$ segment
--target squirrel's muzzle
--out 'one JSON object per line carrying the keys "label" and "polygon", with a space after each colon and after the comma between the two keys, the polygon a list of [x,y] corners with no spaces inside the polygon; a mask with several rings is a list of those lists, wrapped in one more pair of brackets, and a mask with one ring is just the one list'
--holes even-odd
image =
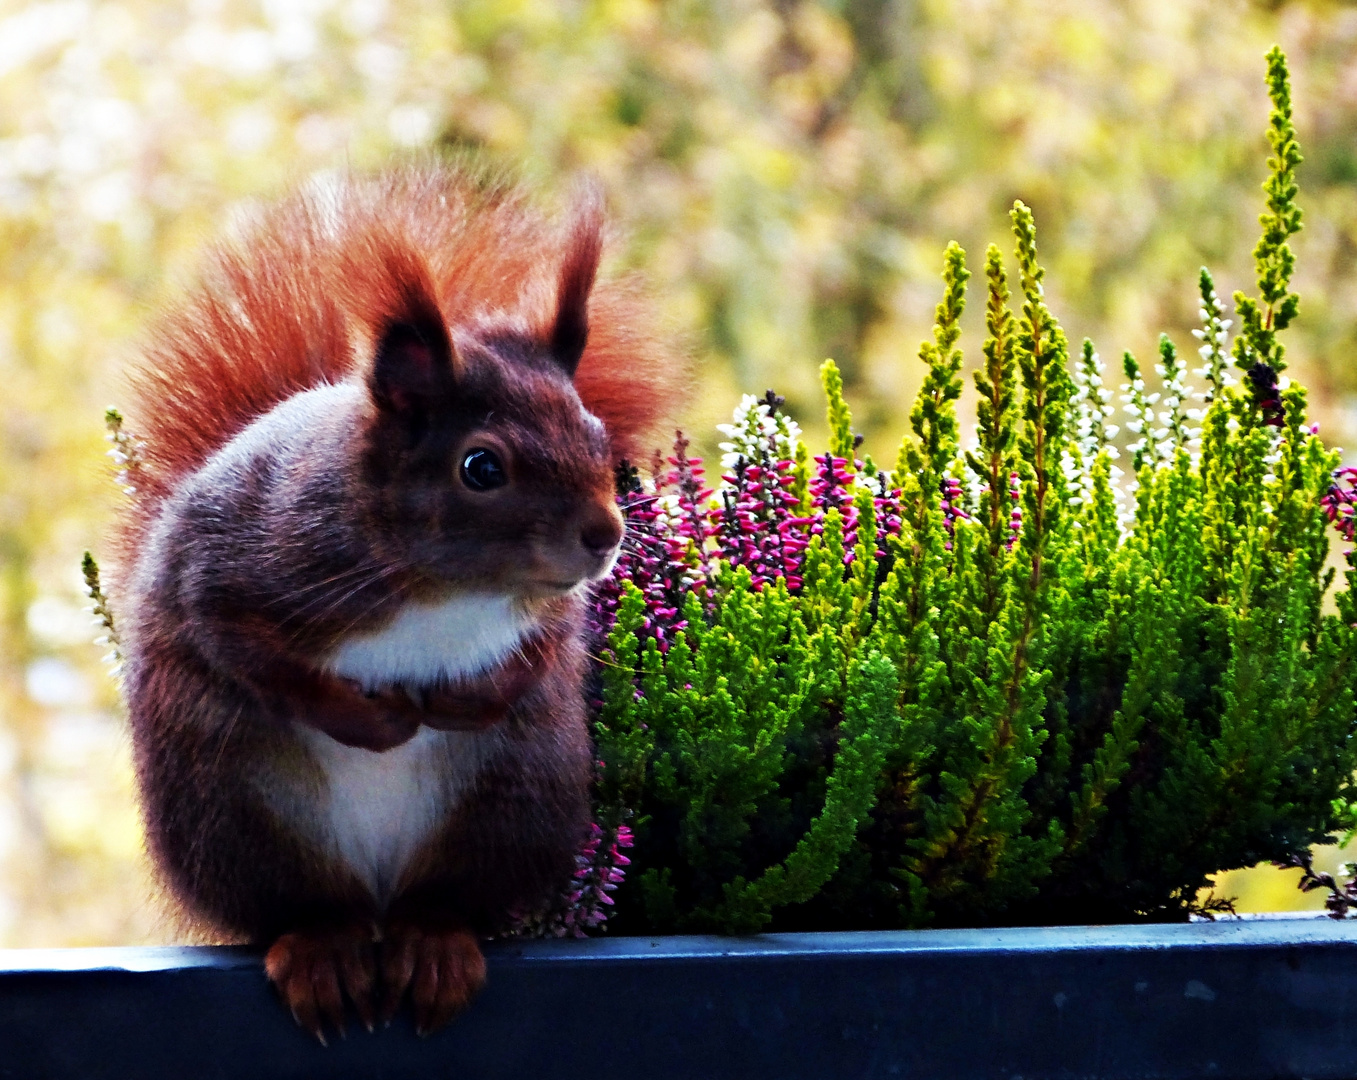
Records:
{"label": "squirrel's muzzle", "polygon": [[611,568],[623,536],[624,528],[622,516],[611,498],[605,503],[590,504],[584,511],[578,524],[577,535],[578,550],[584,557],[585,572],[580,576],[584,579],[596,580],[606,575]]}
{"label": "squirrel's muzzle", "polygon": [[623,533],[623,524],[620,514],[612,507],[608,507],[605,511],[589,515],[580,527],[580,542],[585,551],[601,561],[610,559],[620,544]]}
{"label": "squirrel's muzzle", "polygon": [[607,503],[591,503],[582,508],[541,543],[537,551],[536,568],[530,576],[534,584],[556,591],[567,591],[586,581],[600,580],[610,571],[622,540],[624,529],[622,516],[610,498]]}

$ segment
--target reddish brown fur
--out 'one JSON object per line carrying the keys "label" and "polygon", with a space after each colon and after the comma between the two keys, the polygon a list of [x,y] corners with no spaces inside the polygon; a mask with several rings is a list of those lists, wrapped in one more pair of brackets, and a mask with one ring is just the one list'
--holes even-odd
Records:
{"label": "reddish brown fur", "polygon": [[[221,243],[210,253],[199,289],[169,312],[153,330],[135,385],[129,425],[145,442],[139,510],[131,524],[130,545],[173,485],[255,418],[300,390],[348,377],[365,342],[355,341],[402,304],[390,291],[393,282],[427,276],[445,321],[453,326],[496,315],[519,316],[550,338],[559,284],[590,291],[578,269],[590,261],[588,211],[563,229],[538,210],[518,188],[469,176],[446,165],[398,169],[377,177],[341,179],[331,189],[305,191],[263,212],[238,241]],[[641,458],[658,424],[674,411],[684,384],[683,364],[671,343],[660,334],[656,313],[634,280],[605,279],[592,286],[587,342],[574,382],[583,403],[606,424],[617,457]]]}
{"label": "reddish brown fur", "polygon": [[[144,442],[136,502],[123,535],[125,685],[149,847],[167,885],[191,918],[220,935],[270,946],[266,969],[304,1027],[341,1026],[345,994],[368,1021],[410,989],[421,1028],[439,1025],[473,995],[485,973],[472,933],[502,925],[511,911],[541,902],[567,877],[586,824],[590,756],[581,688],[585,663],[582,586],[605,572],[621,536],[609,456],[634,456],[679,391],[680,369],[633,286],[595,281],[602,209],[588,192],[564,229],[552,226],[513,188],[481,186],[448,168],[411,169],[301,194],[264,213],[238,242],[214,250],[201,287],[160,323],[140,375],[133,424]],[[473,772],[387,896],[326,845],[317,799],[330,788],[306,740],[312,732],[374,756],[405,744],[423,730],[481,732],[498,748],[483,762],[449,755],[462,737],[440,736],[440,779],[470,761]],[[391,625],[410,602],[442,602],[480,593],[532,604],[537,627],[500,666],[459,677],[394,674],[370,686],[336,675],[326,662],[343,643]],[[485,453],[501,457],[503,482],[477,488],[463,469]],[[436,640],[454,647],[465,623]]]}
{"label": "reddish brown fur", "polygon": [[550,350],[573,375],[585,349],[589,332],[587,307],[595,282],[602,246],[602,210],[600,193],[591,186],[585,190],[577,206],[561,267],[557,292],[558,310],[551,332]]}

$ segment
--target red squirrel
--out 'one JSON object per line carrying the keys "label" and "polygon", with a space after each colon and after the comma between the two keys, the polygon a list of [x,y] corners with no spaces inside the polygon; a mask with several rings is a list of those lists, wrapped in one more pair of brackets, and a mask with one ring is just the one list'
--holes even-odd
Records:
{"label": "red squirrel", "polygon": [[538,906],[568,881],[587,826],[591,756],[582,688],[584,591],[610,569],[624,529],[614,498],[614,467],[674,404],[681,369],[641,294],[626,281],[595,280],[602,246],[601,199],[585,189],[562,226],[541,214],[518,188],[429,164],[370,178],[325,179],[265,211],[212,250],[198,285],[154,325],[133,382],[132,418],[143,444],[120,542],[123,676],[149,851],[172,897],[207,934],[266,947],[265,970],[300,1024],[324,1041],[327,1026],[342,1031],[346,997],[366,1025],[393,1017],[408,991],[421,1033],[445,1023],[474,997],[486,974],[477,936],[503,926],[510,912]]}

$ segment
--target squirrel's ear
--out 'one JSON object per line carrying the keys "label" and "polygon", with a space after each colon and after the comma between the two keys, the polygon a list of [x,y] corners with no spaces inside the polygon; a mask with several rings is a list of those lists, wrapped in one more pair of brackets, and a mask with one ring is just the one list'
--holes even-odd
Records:
{"label": "squirrel's ear", "polygon": [[574,217],[567,240],[558,280],[557,307],[550,333],[549,347],[552,355],[569,376],[573,378],[586,346],[589,332],[588,304],[601,256],[603,211],[601,192],[595,183],[589,182],[582,186],[574,207]]}
{"label": "squirrel's ear", "polygon": [[400,414],[419,412],[431,407],[452,390],[455,374],[455,354],[442,316],[431,303],[411,305],[406,311],[387,322],[378,340],[368,383],[373,399],[380,408]]}

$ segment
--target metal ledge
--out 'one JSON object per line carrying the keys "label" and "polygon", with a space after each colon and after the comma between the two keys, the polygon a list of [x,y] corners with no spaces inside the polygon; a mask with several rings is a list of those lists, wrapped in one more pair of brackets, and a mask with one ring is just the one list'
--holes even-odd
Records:
{"label": "metal ledge", "polygon": [[45,1080],[271,1078],[538,1080],[547,1076],[689,1080],[835,1080],[842,1078],[937,1077],[941,1080],[1035,1080],[1039,1078],[1333,1078],[1357,1076],[1357,924],[1300,918],[1182,925],[967,930],[718,937],[626,938],[491,945],[488,989],[462,1018],[427,1041],[415,1038],[407,1017],[372,1037],[359,1028],[326,1050],[297,1030],[266,984],[257,955],[239,949],[197,948],[0,951],[0,1077]]}

